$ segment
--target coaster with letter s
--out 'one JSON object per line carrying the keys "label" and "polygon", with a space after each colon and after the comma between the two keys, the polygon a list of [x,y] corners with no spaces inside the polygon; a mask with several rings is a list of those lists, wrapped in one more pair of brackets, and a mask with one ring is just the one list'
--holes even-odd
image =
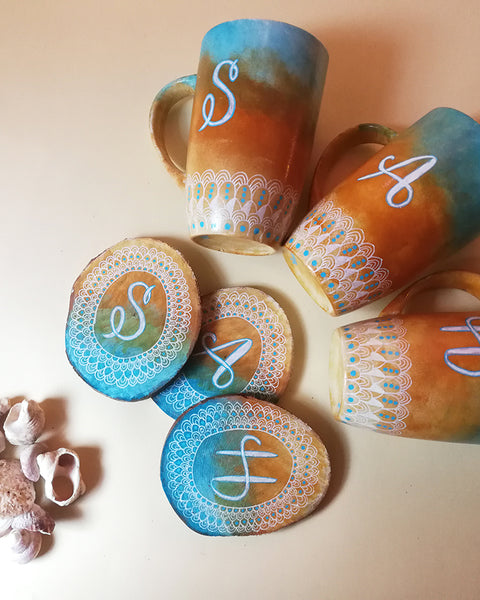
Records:
{"label": "coaster with letter s", "polygon": [[221,395],[242,393],[275,403],[286,386],[290,377],[292,353],[292,335],[290,326],[284,311],[272,297],[260,290],[249,287],[222,288],[201,298],[202,323],[198,340],[190,358],[175,379],[153,396],[157,405],[174,418],[179,417],[185,410],[207,398]]}
{"label": "coaster with letter s", "polygon": [[166,244],[150,238],[126,239],[113,246],[91,261],[74,283],[66,329],[65,340],[67,356],[77,373],[96,390],[113,398],[130,401],[149,397],[177,374],[186,361],[196,342],[200,325],[200,302],[194,274],[181,254]]}
{"label": "coaster with letter s", "polygon": [[253,535],[271,532],[298,521],[314,510],[327,491],[330,477],[330,462],[324,445],[315,432],[298,418],[278,406],[253,398],[233,395],[209,399],[192,407],[175,422],[166,439],[161,460],[161,479],[164,490],[174,510],[189,527],[197,532],[212,536]]}

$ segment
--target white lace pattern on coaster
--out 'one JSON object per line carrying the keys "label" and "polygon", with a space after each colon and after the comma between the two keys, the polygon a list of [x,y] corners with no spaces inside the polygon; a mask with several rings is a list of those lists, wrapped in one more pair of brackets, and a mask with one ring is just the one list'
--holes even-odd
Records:
{"label": "white lace pattern on coaster", "polygon": [[[240,535],[271,530],[293,518],[311,502],[312,509],[320,499],[317,489],[318,483],[324,476],[320,469],[320,462],[312,431],[308,426],[273,405],[266,404],[260,411],[248,402],[229,401],[225,403],[208,401],[205,405],[197,406],[179,420],[167,439],[162,458],[162,480],[177,511],[190,526],[205,533],[224,535]],[[287,450],[292,460],[292,470],[285,486],[277,496],[269,500],[255,505],[233,508],[211,501],[200,493],[195,484],[194,464],[198,449],[204,439],[215,434],[241,429],[252,434],[260,430],[276,438]]]}
{"label": "white lace pattern on coaster", "polygon": [[401,435],[405,428],[405,420],[409,414],[408,405],[412,401],[408,391],[412,383],[409,373],[412,363],[408,355],[409,344],[405,337],[406,330],[401,319],[394,317],[387,317],[359,323],[344,327],[343,351],[345,374],[343,401],[340,407],[340,420],[346,423],[360,426],[397,435]]}
{"label": "white lace pattern on coaster", "polygon": [[384,267],[382,259],[375,255],[375,246],[365,240],[365,234],[359,227],[355,227],[353,219],[345,213],[330,200],[326,200],[309,213],[302,224],[295,230],[286,245],[320,280],[324,290],[338,315],[353,310],[386,294],[392,286],[388,269]]}
{"label": "white lace pattern on coaster", "polygon": [[[260,354],[257,367],[246,385],[234,392],[251,395],[258,398],[271,401],[276,399],[281,390],[279,389],[286,372],[288,358],[291,351],[291,331],[287,330],[278,315],[281,309],[278,305],[272,306],[271,299],[267,302],[246,291],[239,291],[235,289],[224,289],[212,295],[207,305],[202,305],[202,327],[210,322],[237,317],[243,319],[256,329],[261,341]],[[182,371],[173,382],[160,391],[158,395],[166,405],[170,405],[175,413],[179,415],[192,405],[208,397],[205,393],[194,388]]]}
{"label": "white lace pattern on coaster", "polygon": [[268,180],[262,175],[258,174],[250,177],[244,172],[230,173],[225,169],[215,173],[212,169],[201,173],[188,174],[186,179],[187,201],[187,215],[191,235],[234,234],[252,238],[256,241],[271,245],[280,243],[287,232],[299,195],[299,191],[285,185],[279,180]]}
{"label": "white lace pattern on coaster", "polygon": [[[144,246],[127,246],[114,252],[103,260],[89,273],[77,294],[69,317],[66,338],[68,349],[77,364],[100,383],[125,388],[142,384],[158,376],[159,371],[167,368],[177,357],[181,351],[190,331],[192,307],[188,284],[181,269],[173,259],[162,251]],[[160,337],[150,349],[134,356],[116,356],[105,350],[97,339],[94,329],[98,308],[105,293],[110,286],[127,272],[150,273],[158,278],[167,299],[165,323]]]}

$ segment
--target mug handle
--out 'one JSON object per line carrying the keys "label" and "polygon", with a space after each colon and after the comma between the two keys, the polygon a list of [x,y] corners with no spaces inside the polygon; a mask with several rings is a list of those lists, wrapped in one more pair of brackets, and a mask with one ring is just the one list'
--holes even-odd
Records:
{"label": "mug handle", "polygon": [[165,129],[168,113],[174,105],[183,99],[194,95],[195,91],[197,75],[189,75],[174,80],[162,88],[156,96],[152,104],[149,117],[151,139],[160,152],[162,159],[167,170],[176,181],[179,186],[183,187],[185,183],[185,171],[181,169],[175,164],[167,150],[165,140]]}
{"label": "mug handle", "polygon": [[310,196],[310,208],[317,204],[319,200],[325,196],[324,186],[328,174],[331,170],[334,164],[340,159],[349,151],[356,146],[370,143],[385,145],[398,135],[396,131],[380,124],[372,123],[364,123],[348,129],[338,135],[327,145],[318,162],[314,172],[313,181],[312,192]]}
{"label": "mug handle", "polygon": [[403,312],[409,300],[418,294],[424,291],[436,289],[449,288],[459,289],[467,292],[480,300],[480,274],[472,272],[460,270],[451,270],[430,274],[415,282],[405,289],[386,306],[380,313],[380,317],[399,314]]}

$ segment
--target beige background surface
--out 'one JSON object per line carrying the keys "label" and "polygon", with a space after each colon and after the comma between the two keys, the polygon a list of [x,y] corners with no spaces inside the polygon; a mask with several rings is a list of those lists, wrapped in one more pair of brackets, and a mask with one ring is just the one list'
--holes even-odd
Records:
{"label": "beige background surface", "polygon": [[[330,52],[330,63],[312,163],[329,139],[349,125],[372,120],[402,129],[435,106],[453,106],[480,119],[480,8],[477,0],[440,1],[337,0],[333,2],[245,0],[240,2],[64,0],[0,0],[0,395],[32,397],[45,403],[51,445],[64,443],[79,450],[89,493],[69,508],[54,510],[58,527],[39,558],[24,567],[0,561],[0,598],[51,600],[187,598],[338,599],[477,599],[480,594],[479,447],[396,439],[336,424],[328,412],[328,347],[331,331],[340,324],[376,315],[385,301],[336,320],[322,313],[294,279],[280,254],[259,258],[223,255],[197,247],[186,238],[183,194],[163,168],[148,136],[148,109],[157,90],[175,77],[195,72],[202,35],[217,22],[240,17],[272,18],[297,24],[319,37]],[[162,490],[158,475],[160,454],[171,420],[150,401],[133,404],[117,402],[97,394],[78,378],[65,359],[63,337],[70,287],[89,259],[122,238],[147,235],[159,237],[181,250],[197,274],[202,294],[227,285],[253,285],[270,292],[285,307],[294,329],[296,346],[294,376],[281,404],[305,420],[320,434],[331,454],[333,477],[328,495],[316,514],[294,526],[259,538],[210,539],[191,532],[173,513]],[[437,308],[477,308],[478,302],[460,293],[429,296]],[[479,269],[480,245],[477,241],[447,264]]]}

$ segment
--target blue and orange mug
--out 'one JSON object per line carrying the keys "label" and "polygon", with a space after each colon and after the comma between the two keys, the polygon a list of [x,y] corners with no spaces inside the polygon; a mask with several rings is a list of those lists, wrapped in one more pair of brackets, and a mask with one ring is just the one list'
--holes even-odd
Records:
{"label": "blue and orange mug", "polygon": [[[262,255],[274,253],[288,234],[304,185],[313,142],[328,61],[328,52],[314,36],[295,26],[275,21],[251,19],[242,19],[219,24],[209,31],[203,39],[197,74],[180,78],[167,85],[157,94],[150,112],[151,135],[169,172],[186,191],[189,233],[194,241],[209,248],[239,254]],[[186,170],[180,169],[171,158],[165,142],[165,124],[170,108],[188,95],[194,97],[187,153]]]}
{"label": "blue and orange mug", "polygon": [[[367,124],[350,129],[336,138],[327,148],[319,162],[314,177],[311,198],[313,208],[289,238],[284,250],[285,259],[299,281],[317,303],[332,315],[339,315],[363,306],[407,284],[434,262],[456,251],[477,236],[480,232],[480,124],[465,114],[451,108],[436,108],[400,134],[381,125]],[[344,151],[359,143],[378,143],[386,146],[324,197],[323,188],[326,175],[334,162]]]}
{"label": "blue and orange mug", "polygon": [[351,324],[337,329],[333,334],[330,352],[330,398],[333,415],[340,422],[398,436],[433,440],[480,443],[480,311],[415,314],[404,314],[409,300],[424,290],[444,288],[461,289],[480,299],[480,274],[463,271],[446,271],[433,274],[419,280],[407,288],[384,309],[378,318]]}

